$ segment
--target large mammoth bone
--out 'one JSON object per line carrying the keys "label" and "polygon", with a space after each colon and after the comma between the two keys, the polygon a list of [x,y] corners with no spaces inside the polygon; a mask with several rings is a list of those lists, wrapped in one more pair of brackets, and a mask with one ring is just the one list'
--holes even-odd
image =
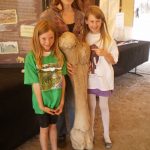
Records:
{"label": "large mammoth bone", "polygon": [[71,140],[72,146],[74,149],[81,150],[86,149],[91,150],[93,147],[93,138],[90,123],[90,116],[88,104],[87,93],[87,83],[89,65],[90,53],[90,48],[84,43],[79,42],[79,41],[73,33],[69,32],[66,32],[62,34],[62,35],[59,39],[59,46],[62,51],[65,55],[67,59],[67,61],[75,66],[75,73],[76,74],[72,75],[71,80],[73,85],[75,97],[75,119],[73,127],[71,130]]}

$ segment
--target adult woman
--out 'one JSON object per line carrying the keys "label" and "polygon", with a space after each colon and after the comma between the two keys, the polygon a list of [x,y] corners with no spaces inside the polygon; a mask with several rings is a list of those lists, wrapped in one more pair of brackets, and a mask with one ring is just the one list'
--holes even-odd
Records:
{"label": "adult woman", "polygon": [[53,0],[51,3],[50,7],[46,10],[40,15],[40,19],[45,19],[51,21],[57,29],[58,35],[59,37],[63,32],[67,31],[70,31],[74,33],[79,39],[82,39],[83,32],[83,28],[84,18],[83,14],[80,10],[79,12],[78,2],[75,0]]}
{"label": "adult woman", "polygon": [[[59,36],[66,31],[69,31],[74,33],[78,38],[78,39],[82,40],[83,34],[84,20],[84,16],[83,14],[79,9],[77,0],[53,0],[49,8],[50,9],[45,10],[40,16],[40,19],[44,19],[48,20],[52,22],[56,28]],[[74,100],[73,91],[70,80],[68,76],[66,76],[66,88],[65,105],[65,109],[59,118],[59,124],[57,124],[58,132],[58,146],[64,146],[67,132],[65,114],[65,110],[67,111],[69,122],[70,128],[72,128],[74,119]],[[70,73],[71,72],[73,71],[72,68],[71,64],[68,64],[67,67]]]}

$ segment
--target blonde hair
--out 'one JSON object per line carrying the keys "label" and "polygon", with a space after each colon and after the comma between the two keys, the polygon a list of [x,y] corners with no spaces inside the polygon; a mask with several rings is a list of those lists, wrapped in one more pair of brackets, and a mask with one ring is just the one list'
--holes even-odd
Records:
{"label": "blonde hair", "polygon": [[[85,14],[85,21],[88,20],[89,15],[92,15],[96,17],[96,19],[101,19],[102,23],[101,22],[100,32],[102,39],[103,44],[103,48],[107,48],[111,41],[111,39],[108,29],[106,21],[104,14],[101,9],[97,6],[95,5],[90,5]],[[84,38],[85,40],[86,36],[90,30],[87,24],[85,22],[85,29]]]}
{"label": "blonde hair", "polygon": [[54,42],[51,48],[52,52],[53,50],[53,54],[58,60],[58,65],[62,66],[63,64],[64,59],[63,55],[59,49],[58,46],[58,39],[57,34],[53,26],[50,22],[45,20],[42,20],[38,22],[35,27],[34,30],[32,41],[32,47],[33,47],[32,51],[35,57],[35,60],[38,67],[40,70],[42,67],[42,58],[44,50],[44,49],[41,45],[40,43],[39,36],[49,31],[50,29],[54,34]]}

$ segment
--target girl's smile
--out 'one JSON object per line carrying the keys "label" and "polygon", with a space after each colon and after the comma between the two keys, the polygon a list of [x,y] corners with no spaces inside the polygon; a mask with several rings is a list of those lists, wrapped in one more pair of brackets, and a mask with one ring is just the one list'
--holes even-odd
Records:
{"label": "girl's smile", "polygon": [[44,51],[50,51],[51,48],[54,42],[54,35],[53,31],[49,30],[48,32],[44,33],[39,36],[39,40],[41,45],[44,49]]}
{"label": "girl's smile", "polygon": [[91,14],[87,17],[89,18],[85,21],[89,28],[92,33],[99,33],[100,31],[101,26],[102,22],[101,19],[97,19],[94,15]]}

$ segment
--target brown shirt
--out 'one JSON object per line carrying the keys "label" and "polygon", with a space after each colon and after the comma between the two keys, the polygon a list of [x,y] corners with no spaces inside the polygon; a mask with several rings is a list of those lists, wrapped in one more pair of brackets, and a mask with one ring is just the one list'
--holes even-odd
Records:
{"label": "brown shirt", "polygon": [[[40,18],[40,20],[46,19],[47,20],[52,21],[52,22],[56,28],[57,30],[57,32],[59,36],[63,33],[67,31],[69,31],[69,29],[67,25],[63,20],[61,13],[61,11],[56,8],[57,7],[51,6],[50,8],[41,13]],[[74,23],[73,33],[81,40],[83,37],[84,21],[84,14],[80,11],[76,9],[74,9],[75,15],[75,25]]]}

